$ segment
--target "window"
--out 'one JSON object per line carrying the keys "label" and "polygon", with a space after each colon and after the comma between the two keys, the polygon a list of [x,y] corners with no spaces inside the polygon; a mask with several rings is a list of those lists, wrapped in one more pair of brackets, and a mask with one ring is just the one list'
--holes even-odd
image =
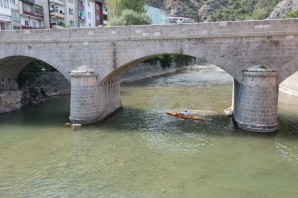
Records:
{"label": "window", "polygon": [[33,8],[25,4],[23,4],[23,11],[33,13]]}
{"label": "window", "polygon": [[89,22],[89,27],[91,27],[91,24]]}
{"label": "window", "polygon": [[69,13],[70,15],[74,15],[74,10],[70,8],[69,9]]}
{"label": "window", "polygon": [[34,28],[38,27],[36,25],[36,22],[32,22],[32,27]]}
{"label": "window", "polygon": [[26,20],[25,21],[25,26],[30,26],[30,22]]}
{"label": "window", "polygon": [[18,11],[15,11],[11,10],[11,15],[13,20],[16,21],[20,21],[20,15]]}
{"label": "window", "polygon": [[88,1],[88,7],[90,7],[90,1]]}
{"label": "window", "polygon": [[75,21],[71,20],[70,19],[69,24],[71,27],[74,27],[74,22]]}
{"label": "window", "polygon": [[97,13],[96,18],[96,20],[100,20],[100,17]]}
{"label": "window", "polygon": [[96,8],[98,11],[99,7],[99,4],[96,3]]}
{"label": "window", "polygon": [[88,19],[91,19],[91,14],[92,13],[88,12]]}

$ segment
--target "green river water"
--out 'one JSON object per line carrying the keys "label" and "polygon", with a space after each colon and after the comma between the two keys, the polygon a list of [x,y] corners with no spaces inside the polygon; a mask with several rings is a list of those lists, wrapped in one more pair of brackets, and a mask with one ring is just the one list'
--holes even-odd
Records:
{"label": "green river water", "polygon": [[[264,134],[246,132],[237,128],[230,117],[225,117],[222,112],[231,105],[232,79],[228,74],[214,67],[201,67],[197,66],[183,72],[121,85],[121,96],[123,108],[103,122],[83,127],[75,132],[63,124],[68,123],[69,109],[69,96],[62,96],[51,98],[44,104],[26,106],[21,110],[0,115],[0,198],[21,197],[130,197],[208,198],[278,198],[282,197],[291,198],[298,197],[298,98],[283,94],[279,94],[279,106],[278,110],[279,128],[276,133]],[[204,116],[205,122],[185,121],[165,114],[166,111],[182,111],[189,108],[195,114]]]}

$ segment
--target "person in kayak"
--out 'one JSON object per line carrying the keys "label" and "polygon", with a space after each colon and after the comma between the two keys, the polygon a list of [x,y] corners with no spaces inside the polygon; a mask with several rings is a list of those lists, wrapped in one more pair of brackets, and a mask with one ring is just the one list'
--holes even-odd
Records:
{"label": "person in kayak", "polygon": [[179,113],[185,116],[190,116],[190,112],[186,110],[182,113]]}

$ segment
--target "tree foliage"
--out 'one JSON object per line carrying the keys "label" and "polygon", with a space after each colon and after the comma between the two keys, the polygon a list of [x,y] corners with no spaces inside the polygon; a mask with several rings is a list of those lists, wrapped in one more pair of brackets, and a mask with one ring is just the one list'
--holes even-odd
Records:
{"label": "tree foliage", "polygon": [[155,56],[152,58],[148,59],[145,61],[143,62],[146,62],[152,65],[156,65],[159,61],[162,68],[167,68],[171,66],[172,62],[175,62],[177,67],[180,67],[185,66],[192,62],[194,59],[194,57],[180,54],[165,54],[163,55]]}
{"label": "tree foliage", "polygon": [[286,18],[298,18],[298,9],[296,10],[289,11],[286,15]]}
{"label": "tree foliage", "polygon": [[[18,74],[17,78],[17,82],[20,88],[26,85],[30,85],[35,83],[38,81],[44,81],[44,80],[40,78],[43,74],[44,72],[53,71],[57,71],[57,70],[46,63],[42,61],[34,59],[31,63],[30,63]],[[49,83],[47,82],[42,82],[45,83]]]}
{"label": "tree foliage", "polygon": [[124,10],[132,10],[138,13],[145,13],[145,7],[144,9],[145,1],[146,0],[107,0],[107,2],[109,6],[109,16],[108,14],[109,20],[116,18],[121,17],[122,14]]}
{"label": "tree foliage", "polygon": [[114,26],[118,26],[135,25],[145,25],[150,24],[152,23],[150,17],[143,13],[136,12],[132,10],[124,10],[121,16],[117,18],[113,18],[109,21],[109,25]]}
{"label": "tree foliage", "polygon": [[[212,21],[234,21],[252,19],[263,19],[269,16],[270,13],[274,8],[281,0],[248,0],[250,1],[244,0],[236,0],[232,1],[226,0],[222,0],[224,1],[220,1],[221,5],[216,7],[218,9],[215,9],[213,14],[212,15]],[[218,3],[218,2],[212,0],[213,4]]]}

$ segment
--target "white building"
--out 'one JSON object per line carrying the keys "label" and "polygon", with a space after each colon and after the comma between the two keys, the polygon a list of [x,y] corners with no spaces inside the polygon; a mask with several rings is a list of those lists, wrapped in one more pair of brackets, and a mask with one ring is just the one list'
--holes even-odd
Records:
{"label": "white building", "polygon": [[0,0],[0,30],[12,30],[12,20],[11,15],[10,0]]}
{"label": "white building", "polygon": [[72,27],[77,27],[78,22],[77,7],[77,0],[66,0],[65,4],[66,8],[65,20],[64,21],[67,26]]}
{"label": "white building", "polygon": [[29,29],[52,28],[79,27],[95,27],[107,24],[107,13],[106,0],[0,0],[0,30],[8,30]]}
{"label": "white building", "polygon": [[85,3],[86,7],[85,5],[86,20],[85,27],[95,27],[95,4],[93,0],[85,0]]}
{"label": "white building", "polygon": [[19,2],[20,12],[21,18],[20,16],[21,25],[21,29],[43,29],[44,27],[44,16],[43,7],[35,4],[35,0],[20,0]]}

